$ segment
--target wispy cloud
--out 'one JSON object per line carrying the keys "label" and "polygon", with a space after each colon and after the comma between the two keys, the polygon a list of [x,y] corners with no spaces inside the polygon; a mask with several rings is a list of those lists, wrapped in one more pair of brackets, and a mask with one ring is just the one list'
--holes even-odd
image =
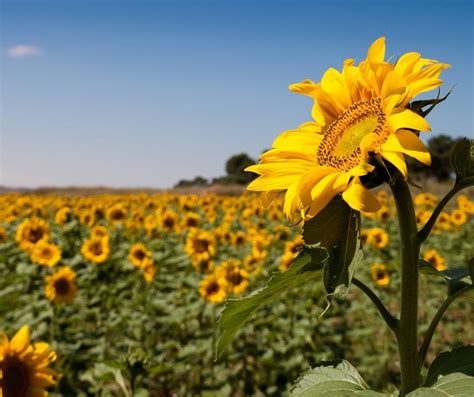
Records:
{"label": "wispy cloud", "polygon": [[8,56],[12,58],[24,58],[37,56],[41,55],[42,51],[39,47],[32,46],[30,45],[21,44],[14,46],[7,49]]}

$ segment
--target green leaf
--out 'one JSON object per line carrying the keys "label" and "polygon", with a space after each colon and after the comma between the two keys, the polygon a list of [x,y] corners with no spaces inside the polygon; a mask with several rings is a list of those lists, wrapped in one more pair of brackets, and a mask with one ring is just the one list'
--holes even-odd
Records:
{"label": "green leaf", "polygon": [[432,264],[428,262],[423,259],[419,259],[419,272],[426,274],[430,274],[442,277],[446,280],[448,291],[448,296],[451,296],[460,291],[472,285],[468,283],[463,281],[462,280],[470,275],[469,264],[468,267],[463,267],[448,269],[441,271],[437,270]]}
{"label": "green leaf", "polygon": [[306,372],[297,380],[290,393],[291,397],[322,397],[330,395],[333,397],[360,396],[384,396],[383,394],[369,390],[367,385],[358,372],[349,362],[343,360],[338,362],[326,363],[332,365],[318,366]]}
{"label": "green leaf", "polygon": [[[440,98],[440,90],[438,90],[437,98],[425,100],[414,101],[407,106],[414,112],[424,117],[430,113],[437,105],[447,99],[451,92],[452,88],[444,97]],[[423,108],[427,107],[428,106],[430,107],[425,110]]]}
{"label": "green leaf", "polygon": [[342,296],[346,294],[351,282],[352,277],[356,267],[362,258],[362,253],[358,236],[360,221],[360,213],[353,211],[341,197],[336,197],[317,215],[305,223],[303,230],[303,237],[306,244],[318,245],[325,248],[329,252],[329,257],[324,269],[323,279],[326,290],[330,296]]}
{"label": "green leaf", "polygon": [[358,226],[360,223],[360,213],[351,210],[349,217],[347,226],[342,236],[343,237],[339,244],[329,250],[329,257],[327,262],[324,267],[324,284],[328,293],[332,296],[342,296],[346,295],[351,283],[353,275],[357,266],[362,261],[363,253],[360,244],[360,240],[358,236]]}
{"label": "green leaf", "polygon": [[311,245],[319,244],[321,246],[328,249],[338,245],[346,232],[350,215],[352,210],[340,196],[336,196],[321,212],[304,224],[303,231],[303,238],[306,244]]}
{"label": "green leaf", "polygon": [[406,397],[469,397],[474,395],[474,378],[460,373],[454,373],[441,377],[431,388],[425,387],[417,389],[407,395]]}
{"label": "green leaf", "polygon": [[473,141],[466,138],[463,138],[456,142],[451,153],[451,165],[456,174],[456,184],[461,188],[463,188],[474,185],[474,146]]}
{"label": "green leaf", "polygon": [[474,345],[465,345],[467,346],[462,346],[451,351],[441,353],[432,363],[429,368],[425,384],[429,386],[435,383],[438,378],[455,372],[464,374],[470,376],[474,376]]}
{"label": "green leaf", "polygon": [[275,273],[268,283],[265,287],[243,298],[239,299],[228,300],[220,317],[218,322],[219,332],[219,337],[216,354],[218,360],[236,333],[246,322],[257,309],[270,302],[282,293],[290,289],[304,284],[317,278],[319,272],[323,267],[323,263],[327,258],[327,252],[322,248],[314,248],[310,250],[304,249],[291,265],[287,271],[279,273]]}

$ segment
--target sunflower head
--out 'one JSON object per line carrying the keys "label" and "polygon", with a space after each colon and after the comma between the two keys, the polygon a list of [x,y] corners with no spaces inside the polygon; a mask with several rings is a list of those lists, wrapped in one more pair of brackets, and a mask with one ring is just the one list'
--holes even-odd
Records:
{"label": "sunflower head", "polygon": [[56,384],[59,374],[48,366],[57,359],[55,352],[49,350],[49,344],[41,342],[33,344],[30,343],[30,333],[28,327],[24,326],[18,331],[14,337],[10,340],[4,335],[0,335],[0,394],[4,397],[22,397],[47,396],[47,388]]}
{"label": "sunflower head", "polygon": [[385,265],[381,263],[374,263],[371,267],[371,275],[372,279],[377,286],[381,286],[384,287],[390,284],[390,276]]}
{"label": "sunflower head", "polygon": [[136,243],[130,248],[128,258],[131,263],[136,267],[141,268],[151,259],[152,253],[146,247],[143,243]]}
{"label": "sunflower head", "polygon": [[436,270],[441,271],[445,270],[447,269],[444,258],[434,249],[430,249],[432,250],[425,251],[423,254],[423,259],[432,265]]}
{"label": "sunflower head", "polygon": [[51,267],[56,265],[61,259],[61,252],[60,248],[56,245],[48,242],[44,240],[40,240],[39,242],[35,244],[31,252],[31,258],[33,262],[43,266]]}
{"label": "sunflower head", "polygon": [[323,76],[319,83],[308,80],[290,86],[290,90],[309,96],[313,100],[312,121],[303,124],[296,129],[284,132],[274,141],[272,149],[260,156],[260,164],[251,166],[245,169],[260,176],[247,186],[249,190],[262,192],[262,201],[267,206],[278,193],[285,193],[284,211],[291,220],[308,219],[317,215],[338,193],[355,210],[363,212],[375,212],[381,207],[380,200],[367,189],[388,179],[397,170],[407,179],[407,168],[404,156],[408,155],[425,164],[430,164],[430,156],[427,149],[418,136],[417,131],[427,131],[431,128],[424,118],[410,109],[410,101],[418,95],[436,88],[443,83],[438,77],[449,65],[422,58],[420,54],[413,52],[402,55],[394,64],[385,60],[385,38],[378,38],[370,47],[366,59],[356,65],[352,59],[345,60],[341,71],[331,68]]}
{"label": "sunflower head", "polygon": [[107,236],[102,238],[92,238],[84,242],[81,248],[81,252],[86,259],[93,263],[97,264],[102,263],[106,261],[110,253],[109,240]]}
{"label": "sunflower head", "polygon": [[62,267],[50,276],[45,277],[45,295],[52,303],[60,303],[71,304],[75,298],[77,289],[75,284],[76,274],[70,267]]}
{"label": "sunflower head", "polygon": [[15,238],[20,247],[27,252],[31,252],[35,245],[40,241],[47,241],[49,237],[49,227],[45,220],[41,218],[36,217],[32,217],[23,221],[18,227],[16,233]]}
{"label": "sunflower head", "polygon": [[207,301],[211,303],[219,303],[223,301],[227,296],[227,282],[225,278],[226,277],[218,276],[215,274],[211,274],[201,281],[199,288],[199,292],[201,296]]}

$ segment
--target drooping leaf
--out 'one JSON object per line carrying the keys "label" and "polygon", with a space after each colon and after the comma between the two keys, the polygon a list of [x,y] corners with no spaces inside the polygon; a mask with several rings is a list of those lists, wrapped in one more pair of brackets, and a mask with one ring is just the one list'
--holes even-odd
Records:
{"label": "drooping leaf", "polygon": [[441,353],[432,363],[429,368],[425,384],[429,386],[435,383],[440,376],[445,376],[452,373],[462,373],[469,376],[474,376],[474,345],[467,345],[455,349],[451,351]]}
{"label": "drooping leaf", "polygon": [[323,278],[325,287],[328,294],[332,296],[337,295],[341,296],[346,294],[351,282],[352,276],[357,265],[362,260],[362,253],[358,236],[360,221],[360,214],[352,210],[341,197],[336,197],[317,215],[304,224],[303,238],[306,244],[314,244],[322,246],[328,251],[329,255],[328,261],[325,265]]}
{"label": "drooping leaf", "polygon": [[358,372],[349,362],[342,360],[337,362],[325,363],[321,366],[315,367],[301,375],[291,390],[290,396],[295,397],[323,397],[329,395],[333,397],[360,396],[364,396],[369,397],[374,396],[384,396],[383,394],[369,390],[367,385]]}
{"label": "drooping leaf", "polygon": [[468,397],[474,395],[474,377],[468,376],[464,374],[455,372],[442,377],[431,387],[423,387],[415,390],[406,395],[406,397]]}
{"label": "drooping leaf", "polygon": [[446,280],[448,291],[448,296],[451,296],[460,291],[473,285],[461,280],[470,275],[469,266],[465,267],[461,267],[443,270],[444,271],[437,270],[432,264],[428,262],[423,259],[419,259],[419,272],[426,274],[430,274],[442,277]]}
{"label": "drooping leaf", "polygon": [[315,247],[310,250],[304,249],[292,264],[287,271],[273,274],[273,276],[265,287],[243,298],[230,300],[226,304],[218,322],[219,332],[219,337],[216,354],[217,359],[221,357],[224,351],[236,333],[246,322],[257,309],[270,302],[282,293],[296,287],[304,284],[319,277],[319,272],[323,267],[323,263],[327,258],[327,253],[325,249]]}
{"label": "drooping leaf", "polygon": [[[425,100],[420,100],[411,102],[408,107],[414,112],[424,117],[428,115],[438,104],[446,100],[452,91],[452,87],[450,90],[444,97],[440,98],[441,91],[439,90],[436,98]],[[426,109],[423,109],[428,106],[430,106]]]}
{"label": "drooping leaf", "polygon": [[465,188],[474,185],[474,146],[473,141],[466,138],[458,140],[454,146],[451,155],[451,165],[456,174],[456,184],[461,188]]}
{"label": "drooping leaf", "polygon": [[329,257],[324,268],[324,282],[327,292],[332,296],[342,296],[346,295],[351,283],[353,275],[357,266],[361,262],[363,255],[358,234],[358,226],[360,222],[360,213],[351,211],[348,221],[347,228],[343,234],[343,238],[339,244],[332,248],[329,252]]}

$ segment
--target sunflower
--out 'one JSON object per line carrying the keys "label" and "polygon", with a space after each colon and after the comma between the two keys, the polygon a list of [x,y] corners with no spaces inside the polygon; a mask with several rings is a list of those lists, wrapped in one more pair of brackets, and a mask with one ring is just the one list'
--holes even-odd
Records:
{"label": "sunflower", "polygon": [[136,267],[141,268],[146,264],[148,260],[150,260],[152,255],[151,251],[149,251],[143,243],[136,243],[130,248],[128,256],[129,261]]}
{"label": "sunflower", "polygon": [[152,282],[156,272],[156,269],[151,259],[147,257],[143,260],[141,268],[143,273],[143,276],[146,283],[150,284]]}
{"label": "sunflower", "polygon": [[8,238],[8,236],[6,230],[2,227],[0,227],[0,244],[6,242]]}
{"label": "sunflower", "polygon": [[51,267],[56,265],[61,259],[61,249],[56,245],[48,242],[44,240],[40,240],[34,247],[31,252],[31,258],[33,262],[43,266]]}
{"label": "sunflower", "polygon": [[61,208],[56,212],[55,217],[55,223],[59,225],[63,225],[71,219],[72,219],[72,212],[70,207],[65,206]]}
{"label": "sunflower", "polygon": [[30,252],[39,241],[44,240],[48,240],[49,236],[49,229],[48,225],[44,219],[36,217],[32,217],[24,220],[18,227],[16,233],[15,238],[20,247],[25,251]]}
{"label": "sunflower", "polygon": [[319,84],[308,80],[290,86],[290,90],[306,95],[314,99],[312,114],[314,121],[305,123],[296,129],[284,132],[273,143],[273,148],[260,156],[260,164],[251,166],[245,169],[260,176],[248,185],[249,190],[263,192],[262,201],[266,206],[278,193],[285,192],[284,213],[294,222],[301,218],[306,220],[316,215],[338,194],[356,211],[373,212],[380,208],[379,200],[363,185],[363,177],[375,170],[374,164],[386,161],[392,164],[407,178],[407,168],[403,154],[411,156],[425,164],[430,164],[430,156],[426,147],[414,131],[430,131],[430,126],[424,118],[407,108],[410,101],[419,94],[441,86],[440,73],[450,65],[423,58],[418,53],[412,52],[404,54],[394,63],[385,62],[385,40],[382,36],[370,46],[366,59],[356,66],[353,59],[346,59],[341,73],[332,67],[325,73]]}
{"label": "sunflower", "polygon": [[211,274],[201,281],[199,288],[199,292],[202,297],[206,300],[211,303],[219,303],[223,301],[227,296],[227,280],[223,277],[219,277],[214,274]]}
{"label": "sunflower", "polygon": [[224,262],[216,269],[215,273],[217,276],[224,277],[227,283],[228,292],[235,294],[240,294],[245,291],[248,287],[249,283],[249,276],[248,272],[240,267],[240,261],[236,260],[229,260]]}
{"label": "sunflower", "polygon": [[385,248],[387,245],[389,240],[389,236],[383,229],[379,228],[371,228],[373,229],[369,229],[368,234],[367,242],[374,247],[380,249]]}
{"label": "sunflower", "polygon": [[91,228],[91,238],[95,239],[108,238],[109,235],[107,230],[104,226],[98,225],[97,225]]}
{"label": "sunflower", "polygon": [[372,279],[378,287],[379,286],[383,286],[381,287],[387,286],[390,282],[390,276],[387,270],[385,265],[380,263],[374,263],[371,267],[371,275]]}
{"label": "sunflower", "polygon": [[434,249],[432,249],[425,252],[424,251],[423,258],[424,260],[432,265],[439,271],[442,271],[447,269],[444,258]]}
{"label": "sunflower", "polygon": [[462,210],[458,209],[455,209],[451,211],[450,218],[452,224],[458,227],[459,227],[466,223],[467,219],[467,217],[466,213]]}
{"label": "sunflower", "polygon": [[71,304],[75,298],[77,289],[75,284],[76,274],[70,267],[62,267],[51,275],[45,277],[45,295],[52,303],[62,303]]}
{"label": "sunflower", "polygon": [[185,250],[186,254],[190,257],[193,263],[200,263],[204,261],[207,261],[213,257],[215,253],[215,240],[214,235],[210,232],[199,230],[196,229],[190,232],[186,240]]}
{"label": "sunflower", "polygon": [[245,268],[249,273],[253,275],[257,275],[261,271],[262,267],[262,263],[265,258],[265,256],[261,256],[253,254],[248,254],[244,259],[244,264]]}
{"label": "sunflower", "polygon": [[110,252],[109,242],[109,238],[103,237],[105,238],[92,238],[88,240],[84,241],[84,242],[81,248],[81,252],[86,259],[93,263],[97,264],[102,263],[107,260]]}
{"label": "sunflower", "polygon": [[49,350],[49,345],[43,342],[39,342],[34,344],[30,344],[30,333],[27,326],[23,326],[10,341],[5,335],[0,335],[0,396],[7,397],[32,397],[47,396],[47,388],[56,384],[58,376],[57,372],[47,367],[56,360],[56,356],[55,352]]}
{"label": "sunflower", "polygon": [[201,222],[199,214],[198,214],[194,212],[187,212],[183,220],[182,225],[183,223],[183,228],[188,229],[195,228],[199,227],[199,226]]}
{"label": "sunflower", "polygon": [[119,224],[124,222],[127,216],[127,209],[124,204],[120,203],[117,203],[108,208],[107,213],[107,217],[110,223],[113,225]]}

